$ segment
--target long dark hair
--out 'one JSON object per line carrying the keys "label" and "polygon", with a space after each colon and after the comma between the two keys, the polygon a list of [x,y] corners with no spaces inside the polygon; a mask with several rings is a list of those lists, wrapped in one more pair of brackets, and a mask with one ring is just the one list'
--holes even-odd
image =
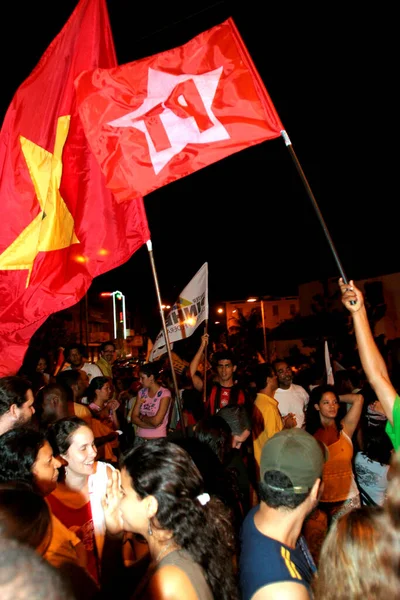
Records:
{"label": "long dark hair", "polygon": [[22,427],[9,430],[9,431],[0,436],[0,483],[7,483],[11,481],[21,482],[35,487],[34,476],[32,470],[40,450],[44,445],[46,441],[45,435],[42,433],[29,428]]}
{"label": "long dark hair", "polygon": [[77,417],[65,417],[54,422],[48,430],[48,440],[52,447],[55,456],[66,454],[72,442],[73,434],[81,427],[86,427],[90,429],[89,425],[83,420]]}
{"label": "long dark hair", "polygon": [[97,390],[101,390],[104,386],[104,385],[110,381],[108,377],[100,376],[95,376],[91,381],[87,389],[86,393],[87,399],[89,403],[95,401],[96,397],[96,392]]}
{"label": "long dark hair", "polygon": [[334,394],[339,405],[338,413],[335,419],[336,428],[339,432],[342,428],[341,422],[345,415],[346,407],[344,403],[340,406],[338,395],[334,386],[326,384],[315,387],[311,392],[309,402],[306,410],[305,427],[306,431],[312,435],[319,429],[322,427],[321,422],[320,412],[315,408],[315,404],[319,405],[322,398],[325,393],[330,392]]}
{"label": "long dark hair", "polygon": [[15,482],[0,484],[0,536],[6,538],[13,539],[37,549],[46,537],[51,526],[51,519],[49,507],[43,497],[36,493],[30,486]]}
{"label": "long dark hair", "polygon": [[178,446],[165,440],[152,441],[135,448],[122,457],[122,465],[131,478],[133,487],[141,499],[152,494],[157,500],[158,504],[156,519],[161,529],[171,531],[176,543],[190,554],[193,560],[203,568],[206,578],[216,600],[234,600],[238,598],[238,591],[233,572],[234,536],[228,513],[222,503],[214,497],[203,507],[197,498],[204,490],[203,480],[197,468],[187,452]]}

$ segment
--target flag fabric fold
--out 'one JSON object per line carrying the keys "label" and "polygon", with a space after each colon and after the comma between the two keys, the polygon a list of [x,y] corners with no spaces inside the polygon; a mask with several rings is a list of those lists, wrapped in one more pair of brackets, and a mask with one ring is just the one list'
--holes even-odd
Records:
{"label": "flag fabric fold", "polygon": [[142,198],[120,204],[106,187],[103,174],[88,145],[77,110],[74,81],[81,72],[99,67],[110,68],[117,64],[105,0],[80,0],[69,20],[48,48],[33,71],[17,90],[5,117],[0,134],[0,196],[3,217],[0,221],[0,376],[17,372],[32,335],[50,314],[73,305],[84,296],[93,278],[125,262],[150,237]]}
{"label": "flag fabric fold", "polygon": [[[170,344],[171,343],[188,338],[204,320],[208,319],[209,310],[208,303],[208,263],[204,263],[203,265],[184,289],[168,314],[166,321],[166,325]],[[167,350],[164,333],[161,329],[155,340],[149,356],[149,362],[157,361]]]}
{"label": "flag fabric fold", "polygon": [[283,126],[260,77],[232,19],[228,20],[199,35],[181,47],[111,69],[98,69],[81,73],[76,82],[78,108],[87,138],[105,176],[107,184],[119,201],[142,196],[179,178],[183,177],[245,148],[280,136]]}

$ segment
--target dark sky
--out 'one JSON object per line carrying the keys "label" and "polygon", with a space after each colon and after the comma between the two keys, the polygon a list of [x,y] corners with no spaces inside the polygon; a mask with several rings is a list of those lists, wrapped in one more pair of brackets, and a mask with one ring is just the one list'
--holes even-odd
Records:
{"label": "dark sky", "polygon": [[[379,70],[376,62],[371,61],[369,73],[365,72],[367,56],[376,57],[373,38],[360,28],[354,39],[359,46],[349,44],[352,14],[335,24],[335,16],[317,7],[307,8],[304,4],[266,3],[255,0],[236,2],[198,2],[139,3],[132,0],[109,0],[108,5],[118,60],[122,64],[184,44],[194,36],[232,16],[288,133],[334,242],[344,269],[349,278],[361,278],[397,271],[396,228],[392,196],[398,193],[387,190],[387,178],[377,172],[377,157],[384,155],[384,140],[372,151],[370,139],[358,135],[358,126],[366,123],[376,136],[377,123],[371,94],[359,99],[360,89],[371,90]],[[247,149],[148,195],[145,202],[162,296],[171,303],[204,262],[208,260],[210,301],[238,299],[251,295],[295,295],[298,283],[340,274],[311,203],[283,141],[278,139]],[[76,0],[9,4],[4,22],[8,34],[0,39],[3,70],[0,111],[3,116],[17,86],[27,77],[47,46],[62,27],[76,4]],[[119,288],[126,295],[128,304],[153,305],[156,301],[147,248],[142,248],[123,266],[96,279],[91,290],[101,291]],[[364,12],[357,25],[375,24],[375,35],[381,34],[384,24],[375,13]],[[325,177],[321,186],[322,164]]]}

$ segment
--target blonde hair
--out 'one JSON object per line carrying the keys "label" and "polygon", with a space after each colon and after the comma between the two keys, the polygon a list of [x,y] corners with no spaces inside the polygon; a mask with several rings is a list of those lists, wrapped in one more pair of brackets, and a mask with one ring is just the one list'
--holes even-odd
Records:
{"label": "blonde hair", "polygon": [[393,528],[393,524],[387,512],[380,507],[362,507],[346,514],[332,525],[322,547],[317,577],[314,586],[316,600],[377,600],[394,598],[398,596],[400,585],[399,565],[400,561],[400,537],[398,532]]}

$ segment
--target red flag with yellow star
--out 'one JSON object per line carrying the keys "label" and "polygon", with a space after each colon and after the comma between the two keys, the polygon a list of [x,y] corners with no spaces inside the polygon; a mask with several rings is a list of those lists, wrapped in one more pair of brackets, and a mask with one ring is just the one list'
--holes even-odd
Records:
{"label": "red flag with yellow star", "polygon": [[125,262],[150,237],[142,198],[117,203],[111,192],[106,189],[102,173],[87,144],[76,107],[74,81],[82,71],[99,67],[110,68],[117,64],[105,0],[80,0],[72,15],[60,33],[52,42],[31,74],[18,89],[7,112],[0,134],[0,199],[3,217],[0,221],[0,376],[17,372],[32,335],[50,314],[73,305],[84,296],[93,278]]}

